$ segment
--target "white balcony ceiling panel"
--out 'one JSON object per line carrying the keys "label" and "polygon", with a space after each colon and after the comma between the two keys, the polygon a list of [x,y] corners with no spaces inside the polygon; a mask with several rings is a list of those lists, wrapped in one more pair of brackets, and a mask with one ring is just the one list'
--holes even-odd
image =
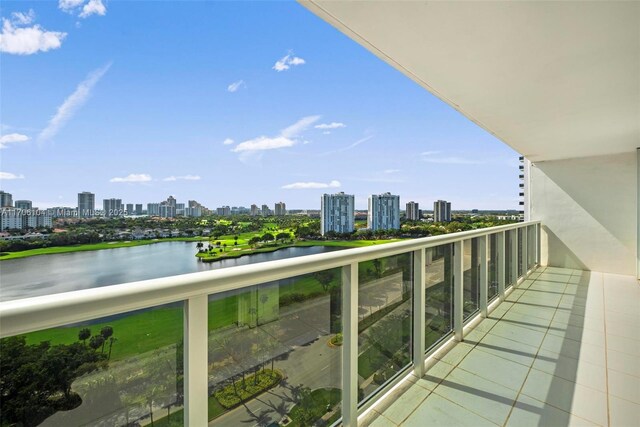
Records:
{"label": "white balcony ceiling panel", "polygon": [[640,2],[452,2],[334,1],[313,0],[300,2],[309,9],[531,160],[538,161],[629,152],[640,146]]}

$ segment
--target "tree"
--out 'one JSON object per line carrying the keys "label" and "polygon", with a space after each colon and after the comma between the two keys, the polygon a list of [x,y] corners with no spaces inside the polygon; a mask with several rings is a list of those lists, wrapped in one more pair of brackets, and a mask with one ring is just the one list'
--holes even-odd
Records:
{"label": "tree", "polygon": [[273,234],[269,233],[265,233],[262,237],[261,240],[265,242],[267,242],[275,240],[275,238]]}
{"label": "tree", "polygon": [[279,240],[283,242],[286,240],[290,239],[291,237],[290,233],[284,232],[280,232],[275,236],[276,240]]}
{"label": "tree", "polygon": [[104,342],[104,338],[100,335],[96,335],[92,337],[91,338],[89,342],[89,346],[95,351],[102,346]]}
{"label": "tree", "polygon": [[90,338],[91,334],[91,332],[89,328],[83,328],[79,331],[78,335],[78,339],[82,341],[86,346],[86,340]]}
{"label": "tree", "polygon": [[102,344],[102,352],[104,352],[104,345],[113,334],[113,328],[108,325],[101,328],[100,334],[103,338],[104,340]]}

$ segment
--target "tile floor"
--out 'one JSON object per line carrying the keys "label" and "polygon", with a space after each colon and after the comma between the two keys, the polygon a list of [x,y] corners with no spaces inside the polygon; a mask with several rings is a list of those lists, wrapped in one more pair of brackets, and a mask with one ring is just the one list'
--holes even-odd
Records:
{"label": "tile floor", "polygon": [[362,424],[374,426],[603,426],[640,427],[640,285],[634,277],[540,266],[474,329],[459,343],[436,361],[423,378],[412,377],[399,394],[388,398],[368,414]]}

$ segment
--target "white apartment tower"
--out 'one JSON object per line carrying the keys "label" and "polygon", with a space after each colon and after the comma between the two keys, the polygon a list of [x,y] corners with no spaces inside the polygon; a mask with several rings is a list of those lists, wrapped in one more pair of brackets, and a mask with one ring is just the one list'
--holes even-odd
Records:
{"label": "white apartment tower", "polygon": [[368,228],[373,231],[380,230],[400,229],[400,219],[399,196],[388,192],[380,195],[370,195],[368,199]]}
{"label": "white apartment tower", "polygon": [[112,199],[103,199],[103,209],[105,217],[112,217],[119,216],[123,215],[124,211],[122,200],[120,199],[110,198]]}
{"label": "white apartment tower", "polygon": [[434,212],[433,216],[434,222],[451,222],[451,203],[443,200],[439,200],[434,202]]}
{"label": "white apartment tower", "polygon": [[321,234],[324,235],[330,231],[338,233],[349,233],[354,231],[354,195],[348,195],[343,192],[335,194],[324,194],[321,199]]}
{"label": "white apartment tower", "polygon": [[412,221],[416,221],[420,219],[420,216],[419,203],[413,201],[409,201],[411,202],[406,203],[406,209],[405,211],[406,219]]}

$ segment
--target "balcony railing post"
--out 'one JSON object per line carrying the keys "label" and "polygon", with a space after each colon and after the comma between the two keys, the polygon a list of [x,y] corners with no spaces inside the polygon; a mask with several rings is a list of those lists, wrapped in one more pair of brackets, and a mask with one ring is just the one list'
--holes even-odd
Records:
{"label": "balcony railing post", "polygon": [[488,311],[488,270],[489,236],[486,235],[478,238],[480,260],[479,283],[480,288],[479,297],[479,306],[482,317],[487,317]]}
{"label": "balcony railing post", "polygon": [[425,276],[426,268],[425,264],[426,250],[423,248],[413,252],[413,283],[414,281],[413,291],[413,353],[414,373],[419,377],[424,376],[425,348],[425,288]]}
{"label": "balcony railing post", "polygon": [[342,267],[343,327],[342,368],[342,410],[343,420],[342,425],[346,427],[357,427],[358,385],[358,273],[358,263],[356,262],[349,265]]}
{"label": "balcony railing post", "polygon": [[518,236],[517,229],[513,229],[509,234],[510,235],[511,251],[511,261],[510,265],[511,269],[510,274],[510,282],[513,286],[517,283],[518,273]]}
{"label": "balcony railing post", "polygon": [[453,298],[454,300],[454,316],[453,320],[454,332],[456,341],[463,341],[463,306],[464,302],[463,289],[463,273],[464,241],[460,240],[455,242],[454,243],[454,255],[453,264],[454,286]]}
{"label": "balcony railing post", "polygon": [[535,224],[535,228],[536,248],[536,256],[535,263],[536,265],[540,265],[541,259],[541,224],[537,223],[539,224]]}
{"label": "balcony railing post", "polygon": [[528,241],[528,226],[523,226],[525,227],[522,227],[522,267],[523,277],[525,277],[528,271],[528,247],[527,249]]}
{"label": "balcony railing post", "polygon": [[184,302],[184,404],[184,424],[190,426],[203,426],[208,424],[208,300],[207,295],[199,295],[190,298]]}
{"label": "balcony railing post", "polygon": [[498,255],[497,265],[498,287],[498,291],[500,302],[504,301],[505,295],[505,286],[506,264],[506,252],[505,247],[506,235],[506,231],[501,232],[497,233]]}

